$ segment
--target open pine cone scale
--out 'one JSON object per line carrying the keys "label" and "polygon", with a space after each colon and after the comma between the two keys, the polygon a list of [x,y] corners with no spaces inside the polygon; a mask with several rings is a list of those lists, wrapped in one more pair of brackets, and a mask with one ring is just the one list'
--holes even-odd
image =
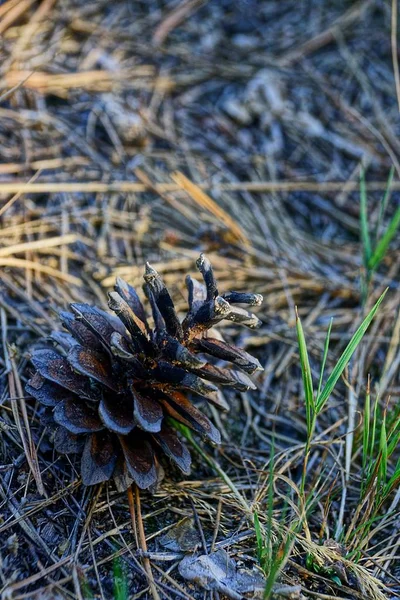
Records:
{"label": "open pine cone scale", "polygon": [[[182,323],[178,317],[172,299],[160,276],[150,265],[146,265],[144,290],[151,306],[154,326],[150,328],[144,308],[135,290],[123,280],[117,279],[115,290],[109,294],[109,306],[114,315],[86,304],[71,304],[71,312],[60,312],[60,319],[66,331],[56,331],[51,336],[52,344],[33,350],[31,360],[36,370],[26,387],[27,393],[53,411],[52,416],[55,424],[54,445],[59,453],[81,453],[81,474],[84,485],[91,485],[114,478],[119,489],[126,489],[133,481],[142,489],[156,484],[162,473],[157,457],[160,452],[171,458],[185,474],[190,470],[190,453],[168,422],[168,417],[175,419],[216,443],[220,443],[220,434],[213,424],[190,400],[193,393],[221,408],[227,408],[218,391],[219,384],[244,391],[255,387],[248,375],[261,368],[259,361],[243,350],[206,335],[207,331],[224,318],[249,327],[257,327],[259,319],[234,303],[258,305],[263,301],[261,295],[230,292],[220,296],[210,263],[202,254],[196,263],[204,279],[204,286],[190,277],[186,279],[189,295],[189,311]],[[205,359],[206,355],[232,363],[240,370],[216,366]]]}

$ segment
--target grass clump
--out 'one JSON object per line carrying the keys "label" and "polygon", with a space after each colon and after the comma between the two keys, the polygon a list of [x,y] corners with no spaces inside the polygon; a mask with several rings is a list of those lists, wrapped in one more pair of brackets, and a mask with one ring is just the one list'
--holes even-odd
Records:
{"label": "grass clump", "polygon": [[304,494],[306,481],[307,467],[317,419],[323,410],[338,381],[345,369],[367,330],[386,294],[387,289],[380,297],[374,306],[362,322],[354,334],[332,370],[324,386],[323,381],[324,373],[329,347],[329,342],[332,325],[332,321],[330,322],[325,342],[318,387],[315,394],[309,359],[309,355],[303,329],[300,318],[297,313],[296,320],[296,325],[300,359],[300,364],[302,375],[305,401],[306,413],[307,436],[304,455],[303,471],[300,488],[301,494]]}

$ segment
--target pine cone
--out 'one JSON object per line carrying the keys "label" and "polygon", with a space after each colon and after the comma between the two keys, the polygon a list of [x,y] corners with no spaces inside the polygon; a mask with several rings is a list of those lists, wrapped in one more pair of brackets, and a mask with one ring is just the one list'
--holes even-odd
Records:
{"label": "pine cone", "polygon": [[[216,384],[229,386],[241,391],[256,388],[247,375],[261,368],[260,363],[246,352],[215,338],[206,336],[208,330],[224,318],[254,328],[260,323],[257,317],[232,304],[239,303],[258,305],[262,303],[262,295],[234,292],[219,295],[210,263],[202,254],[196,263],[204,279],[205,286],[188,276],[186,280],[189,296],[189,311],[181,324],[178,318],[171,297],[160,276],[150,265],[146,265],[144,290],[151,306],[154,325],[153,330],[149,326],[143,306],[135,290],[121,279],[117,279],[114,292],[109,293],[109,306],[115,316],[88,304],[71,304],[71,312],[60,312],[60,320],[68,332],[54,332],[51,337],[51,345],[33,351],[31,359],[36,371],[26,386],[27,393],[54,411],[52,417],[56,425],[54,440],[55,449],[61,453],[82,453],[81,474],[84,485],[92,485],[114,478],[119,490],[126,489],[133,481],[141,488],[147,488],[157,482],[161,470],[156,455],[161,451],[176,463],[185,474],[189,472],[191,459],[187,449],[168,422],[170,416],[216,443],[220,443],[220,434],[208,418],[193,405],[189,398],[194,393],[221,408],[227,408],[218,395]],[[205,354],[232,363],[241,371],[218,367],[206,361]]]}

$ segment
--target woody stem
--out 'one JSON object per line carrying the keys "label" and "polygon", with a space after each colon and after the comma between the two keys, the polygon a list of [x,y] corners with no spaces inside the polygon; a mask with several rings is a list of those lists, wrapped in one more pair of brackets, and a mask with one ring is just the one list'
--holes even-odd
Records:
{"label": "woody stem", "polygon": [[[133,484],[133,486],[129,487],[127,491],[129,507],[133,531],[137,546],[143,553],[143,565],[146,572],[149,585],[153,600],[161,600],[157,590],[149,559],[146,555],[147,551],[147,545],[144,528],[141,511],[141,506],[140,491],[136,484]],[[134,487],[135,497],[133,494],[133,489]]]}

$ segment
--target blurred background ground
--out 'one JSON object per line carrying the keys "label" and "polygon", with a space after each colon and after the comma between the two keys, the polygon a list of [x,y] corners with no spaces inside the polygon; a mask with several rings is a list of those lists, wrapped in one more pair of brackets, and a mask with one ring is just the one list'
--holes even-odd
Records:
{"label": "blurred background ground", "polygon": [[[258,332],[244,333],[225,325],[223,334],[256,354],[266,370],[256,377],[258,392],[226,395],[232,411],[215,417],[225,440],[219,449],[206,448],[218,460],[249,504],[265,511],[271,431],[275,431],[282,475],[298,484],[305,423],[295,331],[295,305],[299,307],[311,351],[312,365],[317,371],[330,318],[335,317],[328,365],[332,365],[367,309],[387,285],[391,290],[360,350],[322,416],[317,434],[332,443],[330,453],[317,446],[312,456],[310,484],[322,485],[320,505],[310,522],[311,542],[323,545],[348,527],[357,506],[356,482],[350,479],[345,513],[341,510],[349,397],[362,408],[367,373],[371,373],[373,395],[379,383],[381,404],[399,405],[399,238],[395,239],[371,285],[366,307],[361,293],[362,255],[359,230],[359,176],[362,163],[367,173],[370,222],[373,229],[391,165],[396,168],[386,220],[399,204],[400,149],[399,88],[396,84],[396,3],[377,0],[348,1],[162,0],[124,1],[9,0],[0,3],[0,244],[1,364],[0,479],[0,584],[5,598],[112,598],[116,564],[127,570],[130,597],[150,598],[130,528],[127,500],[111,487],[96,495],[81,488],[73,462],[54,457],[45,440],[35,404],[26,404],[46,494],[43,500],[31,476],[9,401],[12,360],[22,384],[29,374],[29,346],[58,325],[54,311],[74,300],[106,304],[106,294],[118,274],[139,287],[144,262],[149,259],[170,284],[179,308],[185,310],[184,279],[201,251],[208,253],[222,290],[231,288],[262,293],[266,299],[258,314],[264,323]],[[230,491],[198,456],[191,477],[187,479],[170,469],[157,495],[143,495],[142,506],[150,552],[169,554],[168,562],[153,560],[154,575],[162,598],[223,598],[221,591],[205,591],[202,582],[188,582],[177,566],[187,551],[224,548],[237,564],[249,569],[256,565],[254,533]],[[309,570],[301,544],[296,547],[281,579],[297,597],[374,597],[351,572],[339,583]],[[379,592],[389,597],[399,591],[398,521],[392,516],[365,545],[359,564],[387,586]],[[163,546],[162,535],[184,517],[192,520],[197,542]],[[17,355],[10,359],[9,343],[16,344]]]}

